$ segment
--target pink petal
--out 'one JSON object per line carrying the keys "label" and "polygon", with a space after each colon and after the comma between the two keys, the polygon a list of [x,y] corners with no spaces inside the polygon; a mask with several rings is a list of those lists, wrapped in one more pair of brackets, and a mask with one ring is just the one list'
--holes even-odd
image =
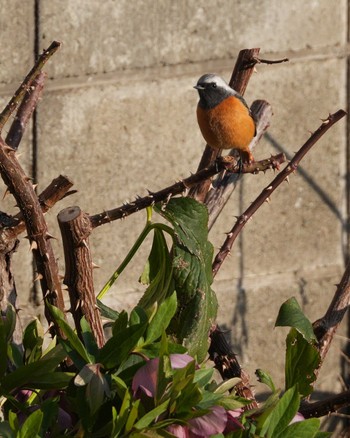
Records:
{"label": "pink petal", "polygon": [[189,421],[190,434],[193,436],[192,434],[199,436],[203,438],[209,437],[216,434],[224,432],[227,422],[227,416],[226,412],[224,408],[220,406],[216,406],[212,408],[212,411],[206,414],[201,417],[194,418]]}
{"label": "pink petal", "polygon": [[186,426],[179,425],[175,424],[168,426],[167,431],[169,432],[178,438],[189,438],[189,434],[188,427]]}
{"label": "pink petal", "polygon": [[[140,369],[136,372],[132,382],[132,389],[135,397],[137,397],[140,391],[144,392],[147,396],[152,397],[155,395],[157,386],[157,379],[159,363],[159,358],[155,358],[147,361]],[[186,365],[194,360],[191,356],[184,354],[171,354],[170,359],[171,365],[173,369],[177,369],[185,367]]]}
{"label": "pink petal", "polygon": [[244,429],[244,426],[236,419],[238,418],[242,415],[243,409],[237,409],[235,410],[227,411],[227,424],[225,429],[225,433],[241,429]]}
{"label": "pink petal", "polygon": [[305,420],[304,416],[301,413],[297,412],[297,413],[294,417],[290,423],[291,424]]}
{"label": "pink petal", "polygon": [[156,394],[157,380],[157,376],[159,363],[159,359],[155,358],[146,362],[140,369],[136,372],[132,382],[132,388],[134,395],[138,392],[139,388],[144,390],[144,391],[148,396],[152,397]]}
{"label": "pink petal", "polygon": [[171,365],[173,369],[177,369],[184,368],[186,365],[194,360],[192,357],[186,354],[170,354],[170,359]]}

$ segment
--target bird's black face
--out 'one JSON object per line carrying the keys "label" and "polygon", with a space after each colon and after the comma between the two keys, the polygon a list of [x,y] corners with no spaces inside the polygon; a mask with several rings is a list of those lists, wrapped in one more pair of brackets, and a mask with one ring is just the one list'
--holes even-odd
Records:
{"label": "bird's black face", "polygon": [[234,90],[228,86],[228,84],[220,77],[216,75],[212,74],[204,74],[198,81],[194,88],[197,89],[200,98],[199,105],[205,109],[209,109],[213,108],[220,103],[229,96],[236,94]]}

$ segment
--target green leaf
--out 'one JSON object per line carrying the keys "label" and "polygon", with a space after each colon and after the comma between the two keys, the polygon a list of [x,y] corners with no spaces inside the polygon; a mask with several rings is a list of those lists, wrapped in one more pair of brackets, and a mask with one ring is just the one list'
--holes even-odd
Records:
{"label": "green leaf", "polygon": [[41,357],[42,353],[42,348],[44,335],[44,331],[42,326],[39,320],[36,318],[28,324],[24,331],[23,340],[23,344],[25,351],[25,359],[28,364],[37,360]]}
{"label": "green leaf", "polygon": [[285,430],[284,428],[283,434],[276,435],[276,438],[299,438],[297,437],[306,438],[317,438],[332,436],[326,432],[322,432],[318,433],[320,426],[320,420],[317,418],[311,418],[306,420],[289,425]]}
{"label": "green leaf", "polygon": [[147,314],[143,308],[137,305],[132,310],[130,314],[129,321],[129,326],[136,325],[144,324],[148,324],[148,318]]}
{"label": "green leaf", "polygon": [[199,386],[203,387],[208,384],[211,380],[214,372],[214,368],[202,368],[195,371],[194,380],[193,378],[194,383],[198,383]]}
{"label": "green leaf", "polygon": [[140,280],[144,284],[150,284],[139,301],[138,306],[148,309],[158,302],[158,305],[174,292],[174,285],[172,271],[172,265],[169,252],[164,234],[161,229],[157,228],[157,224],[154,224],[154,233],[153,242],[150,254]]}
{"label": "green leaf", "polygon": [[128,315],[126,311],[124,310],[122,310],[119,314],[115,321],[113,325],[112,331],[113,335],[119,335],[117,334],[123,330],[127,330],[126,329],[128,325]]}
{"label": "green leaf", "polygon": [[286,343],[287,348],[286,353],[285,373],[286,389],[293,387],[294,385],[298,385],[298,388],[301,395],[306,396],[312,393],[313,389],[312,385],[316,378],[315,371],[318,367],[320,362],[320,356],[317,348],[314,344],[310,344],[296,329],[292,328],[287,336]]}
{"label": "green leaf", "polygon": [[278,402],[274,409],[271,412],[265,420],[263,424],[261,429],[260,436],[266,436],[267,438],[276,437],[283,433],[284,431],[296,414],[299,407],[300,399],[297,387],[296,386],[287,390]]}
{"label": "green leaf", "polygon": [[8,348],[8,344],[6,331],[4,321],[0,314],[0,380],[5,373],[7,368],[7,367],[8,353],[7,355]]}
{"label": "green leaf", "polygon": [[[63,313],[57,308],[48,303],[46,303],[53,317],[65,335],[68,338],[61,343],[65,346],[69,345],[72,351],[79,355],[82,360],[86,363],[90,363],[90,358],[84,346],[75,332],[70,326],[65,319]],[[71,358],[74,360],[74,357]]]}
{"label": "green leaf", "polygon": [[100,351],[99,358],[99,362],[103,363],[105,369],[111,369],[116,367],[122,363],[128,356],[135,347],[137,343],[144,333],[147,326],[144,322],[143,324],[136,324],[126,328],[127,329],[122,330],[107,341]]}
{"label": "green leaf", "polygon": [[205,206],[190,198],[173,198],[168,203],[165,210],[158,208],[158,212],[166,218],[174,226],[173,270],[179,310],[173,321],[171,328],[175,335],[188,349],[190,356],[197,356],[198,363],[203,361],[207,353],[209,331],[215,320],[217,311],[217,300],[214,292],[211,288],[212,278],[212,271],[211,267],[213,255],[213,247],[208,240],[208,214]]}
{"label": "green leaf", "polygon": [[316,343],[316,339],[311,322],[309,321],[303,313],[296,299],[295,300],[294,296],[281,305],[278,316],[276,321],[275,326],[287,326],[292,327],[299,331],[308,342],[315,341]]}
{"label": "green leaf", "polygon": [[131,407],[129,415],[127,419],[125,427],[125,431],[128,432],[133,428],[134,424],[137,419],[138,415],[138,411],[141,400],[139,399],[138,399],[131,404]]}
{"label": "green leaf", "polygon": [[43,418],[43,412],[39,410],[36,410],[26,419],[17,435],[18,438],[39,438],[39,433],[40,431]]}
{"label": "green leaf", "polygon": [[151,343],[161,337],[163,332],[166,330],[171,320],[175,314],[177,309],[177,302],[176,293],[174,292],[162,302],[160,304],[147,329],[146,338],[146,343]]}
{"label": "green leaf", "polygon": [[139,430],[145,428],[151,424],[153,420],[154,420],[163,413],[166,412],[170,400],[169,399],[164,402],[144,415],[141,419],[134,424],[134,427]]}
{"label": "green leaf", "polygon": [[11,340],[15,329],[16,323],[16,312],[12,305],[9,304],[5,312],[2,323],[3,323],[5,330],[6,337],[7,341]]}
{"label": "green leaf", "polygon": [[[57,367],[64,359],[66,356],[64,349],[59,345],[58,345],[39,360],[37,361],[20,367],[11,373],[2,378],[0,390],[2,391],[9,392],[17,388],[19,388],[25,385],[29,386],[33,383],[38,386],[42,381],[46,386],[47,378],[53,379],[53,375],[50,375]],[[61,375],[57,379],[58,381],[69,380],[69,374],[56,372]],[[56,384],[54,381],[53,386]]]}
{"label": "green leaf", "polygon": [[116,311],[106,305],[99,300],[97,300],[97,305],[100,311],[101,316],[103,317],[111,320],[114,321],[118,318],[119,314],[120,313]]}
{"label": "green leaf", "polygon": [[223,394],[235,387],[237,384],[241,382],[241,379],[236,377],[235,378],[231,378],[222,382],[218,386],[214,391],[214,393],[221,394]]}
{"label": "green leaf", "polygon": [[8,422],[0,422],[0,436],[3,438],[15,438],[15,433],[11,428]]}
{"label": "green leaf", "polygon": [[272,392],[275,392],[276,390],[275,386],[271,377],[268,373],[261,369],[257,369],[255,372],[256,376],[257,374],[258,381],[266,385],[270,388]]}
{"label": "green leaf", "polygon": [[82,336],[86,350],[90,359],[90,362],[93,363],[97,360],[96,359],[98,352],[98,347],[94,336],[91,330],[91,328],[85,317],[83,316],[80,322],[82,332]]}

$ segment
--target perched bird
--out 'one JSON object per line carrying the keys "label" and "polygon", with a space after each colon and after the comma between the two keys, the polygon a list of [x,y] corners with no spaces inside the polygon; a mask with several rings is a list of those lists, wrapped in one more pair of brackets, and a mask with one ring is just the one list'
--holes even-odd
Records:
{"label": "perched bird", "polygon": [[241,95],[232,88],[220,77],[214,74],[206,74],[200,77],[194,88],[198,90],[200,99],[197,108],[197,118],[200,129],[205,140],[212,148],[227,149],[235,149],[239,151],[242,162],[248,162],[255,161],[249,149],[249,145],[256,132],[255,122],[245,101]]}

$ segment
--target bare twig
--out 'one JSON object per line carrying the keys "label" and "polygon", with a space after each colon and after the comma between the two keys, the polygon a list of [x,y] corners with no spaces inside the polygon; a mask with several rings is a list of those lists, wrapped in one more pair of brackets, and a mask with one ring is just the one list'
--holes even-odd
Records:
{"label": "bare twig", "polygon": [[303,402],[300,407],[299,411],[305,418],[320,417],[328,415],[350,405],[350,389],[341,393],[327,398],[327,399],[316,402],[308,403],[310,402]]}
{"label": "bare twig", "polygon": [[337,122],[347,114],[344,110],[339,110],[335,113],[330,115],[311,136],[307,142],[301,147],[290,162],[274,179],[261,193],[242,215],[238,217],[236,223],[228,234],[220,250],[214,260],[212,268],[214,277],[216,275],[225,259],[230,252],[234,242],[240,232],[251,217],[262,204],[269,199],[271,195],[277,188],[281,184],[286,181],[289,175],[297,170],[300,161],[316,142]]}
{"label": "bare twig", "polygon": [[272,64],[276,64],[280,63],[289,62],[289,58],[284,58],[276,60],[269,60],[257,57],[256,56],[255,60],[257,64],[263,63],[271,65]]}
{"label": "bare twig", "polygon": [[232,351],[227,342],[223,333],[217,325],[210,334],[211,343],[208,351],[210,359],[215,363],[215,367],[220,373],[223,380],[226,380],[235,377],[239,377],[242,381],[235,386],[236,393],[252,402],[245,408],[248,409],[256,408],[258,406],[249,381],[249,375],[241,368],[236,356]]}
{"label": "bare twig", "polygon": [[[22,213],[26,226],[30,242],[35,258],[42,288],[43,296],[49,303],[64,311],[64,304],[56,259],[54,255],[46,222],[38,199],[31,182],[18,162],[13,149],[6,145],[0,136],[0,170],[1,176],[9,191],[13,194]],[[49,322],[54,322],[49,311],[45,308],[45,315]],[[56,333],[63,337],[62,331],[56,326]]]}
{"label": "bare twig", "polygon": [[88,215],[82,212],[79,207],[70,207],[61,211],[57,217],[61,232],[65,258],[65,273],[64,282],[68,288],[71,306],[71,312],[73,316],[78,335],[82,338],[81,319],[84,315],[89,324],[98,346],[101,347],[105,344],[103,329],[99,311],[96,304],[93,282],[93,266],[89,242],[89,238],[92,228]]}
{"label": "bare twig", "polygon": [[31,86],[27,88],[23,99],[18,109],[17,113],[13,122],[10,128],[7,136],[5,141],[7,145],[11,147],[16,150],[17,149],[22,138],[27,124],[33,112],[37,105],[39,98],[40,98],[46,77],[46,74],[43,72],[39,72],[38,76],[33,80]]}
{"label": "bare twig", "polygon": [[20,86],[16,91],[13,96],[0,115],[0,134],[3,128],[10,116],[15,110],[24,97],[25,94],[31,85],[33,81],[38,75],[42,69],[45,64],[49,59],[57,50],[61,46],[61,42],[53,41],[49,47],[45,50],[43,52]]}
{"label": "bare twig", "polygon": [[319,372],[320,368],[329,349],[334,336],[340,323],[349,307],[350,301],[350,260],[347,265],[342,278],[338,286],[331,302],[324,316],[313,323],[314,332],[318,340],[318,346],[321,360],[317,372]]}
{"label": "bare twig", "polygon": [[[240,51],[230,80],[229,85],[243,96],[250,78],[253,73],[255,63],[252,63],[259,53],[260,49],[258,48],[254,48],[252,49],[245,49]],[[198,171],[207,167],[220,155],[220,150],[214,150],[208,144],[206,146],[199,164],[197,171]],[[210,179],[202,182],[198,185],[190,190],[189,196],[203,202],[210,187],[211,181]]]}
{"label": "bare twig", "polygon": [[[38,197],[41,208],[44,214],[58,202],[62,199],[71,194],[75,193],[75,191],[70,191],[70,189],[73,185],[73,183],[68,177],[63,175],[60,175],[52,181],[43,191]],[[25,230],[26,226],[21,211],[17,215],[13,216],[12,221],[14,222],[11,226],[13,235],[17,236]]]}
{"label": "bare twig", "polygon": [[195,174],[164,189],[154,193],[150,192],[148,196],[136,199],[135,201],[124,205],[115,209],[103,212],[90,217],[92,227],[95,228],[111,221],[121,219],[142,209],[144,209],[158,202],[165,202],[172,197],[180,194],[202,181],[209,178],[222,171],[237,173],[256,173],[270,169],[278,169],[280,164],[284,162],[285,158],[284,154],[279,154],[268,159],[239,166],[236,159],[230,156],[224,157],[218,157],[216,161],[207,168],[203,169]]}

